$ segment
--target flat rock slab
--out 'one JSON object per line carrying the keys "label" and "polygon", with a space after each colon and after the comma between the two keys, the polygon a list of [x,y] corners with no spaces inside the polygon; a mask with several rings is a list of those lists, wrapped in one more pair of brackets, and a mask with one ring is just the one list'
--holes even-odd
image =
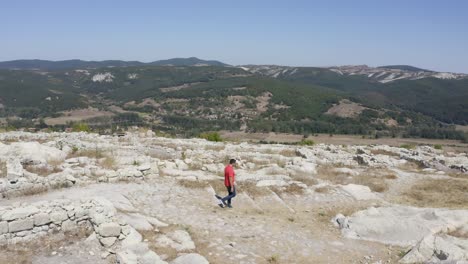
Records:
{"label": "flat rock slab", "polygon": [[462,210],[435,209],[427,208],[421,208],[401,206],[392,206],[388,207],[370,208],[356,213],[349,217],[349,229],[343,229],[344,234],[348,237],[381,242],[387,244],[406,246],[414,245],[426,235],[446,231],[450,229],[461,227],[468,223],[468,210]]}

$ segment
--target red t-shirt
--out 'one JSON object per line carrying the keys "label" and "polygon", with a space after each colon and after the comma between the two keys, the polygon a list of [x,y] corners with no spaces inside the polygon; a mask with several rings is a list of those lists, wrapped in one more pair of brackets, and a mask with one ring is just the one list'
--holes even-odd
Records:
{"label": "red t-shirt", "polygon": [[225,176],[225,180],[224,182],[226,187],[231,186],[230,177],[232,177],[232,182],[235,182],[235,173],[233,168],[232,165],[227,165],[225,168],[224,172]]}

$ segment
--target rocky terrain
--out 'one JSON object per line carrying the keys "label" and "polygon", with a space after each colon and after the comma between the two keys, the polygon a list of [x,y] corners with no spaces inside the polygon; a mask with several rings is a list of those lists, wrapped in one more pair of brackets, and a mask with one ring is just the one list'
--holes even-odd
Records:
{"label": "rocky terrain", "polygon": [[[176,263],[461,263],[468,260],[468,160],[467,152],[451,152],[426,146],[400,148],[383,145],[327,145],[302,146],[229,142],[211,142],[200,139],[182,139],[158,137],[150,130],[139,130],[120,137],[87,133],[41,133],[9,132],[0,134],[0,263]],[[224,195],[223,168],[230,158],[237,159],[237,194],[232,209],[219,207],[215,194]]]}

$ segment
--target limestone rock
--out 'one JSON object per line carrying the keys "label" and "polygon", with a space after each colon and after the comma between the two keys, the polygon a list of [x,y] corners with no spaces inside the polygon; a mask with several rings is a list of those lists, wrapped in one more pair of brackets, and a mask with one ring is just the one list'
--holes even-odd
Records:
{"label": "limestone rock", "polygon": [[2,235],[8,233],[8,223],[6,221],[2,221],[1,223],[0,221],[0,235]]}
{"label": "limestone rock", "polygon": [[444,261],[448,262],[453,261],[459,261],[468,260],[468,240],[465,240],[445,235],[435,234],[430,234],[421,239],[399,262],[402,263],[438,263]]}
{"label": "limestone rock", "polygon": [[117,238],[115,237],[105,237],[100,239],[101,244],[105,247],[111,247],[116,242]]}
{"label": "limestone rock", "polygon": [[13,209],[6,212],[2,215],[2,219],[8,221],[16,220],[17,219],[21,219],[37,213],[39,212],[39,209],[37,207],[33,206],[28,206],[26,207],[22,207]]}
{"label": "limestone rock", "polygon": [[29,219],[19,220],[13,221],[8,223],[8,226],[9,232],[16,232],[33,229],[34,225],[34,220],[31,218],[27,218]]}
{"label": "limestone rock", "polygon": [[176,258],[175,260],[170,263],[172,264],[209,264],[208,260],[206,260],[206,258],[196,253],[189,253],[191,254],[186,254]]}
{"label": "limestone rock", "polygon": [[15,160],[9,160],[6,162],[7,178],[10,182],[16,182],[20,179],[19,178],[23,177],[24,173],[23,172],[23,168],[19,160],[17,159],[13,159]]}
{"label": "limestone rock", "polygon": [[347,184],[349,185],[340,186],[341,189],[357,200],[377,200],[379,199],[377,195],[372,192],[368,186],[359,185],[353,184]]}
{"label": "limestone rock", "polygon": [[177,230],[173,232],[166,235],[163,235],[158,238],[156,242],[162,246],[168,246],[173,248],[177,250],[178,251],[191,250],[195,249],[195,245],[189,234],[186,231],[182,230]]}
{"label": "limestone rock", "polygon": [[34,225],[36,226],[40,226],[45,225],[50,223],[51,221],[49,214],[45,213],[41,213],[34,215]]}
{"label": "limestone rock", "polygon": [[97,233],[102,236],[105,237],[117,237],[120,235],[121,229],[120,225],[118,223],[112,222],[110,223],[104,223],[100,225],[99,226],[97,229]]}
{"label": "limestone rock", "polygon": [[117,252],[116,256],[117,260],[117,263],[122,264],[138,264],[138,256],[129,250],[124,250],[126,251],[121,251]]}

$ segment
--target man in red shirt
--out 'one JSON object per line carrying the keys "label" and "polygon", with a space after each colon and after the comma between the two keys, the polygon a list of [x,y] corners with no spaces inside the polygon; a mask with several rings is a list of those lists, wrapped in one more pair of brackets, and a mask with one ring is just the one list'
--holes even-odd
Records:
{"label": "man in red shirt", "polygon": [[221,199],[222,204],[220,204],[221,207],[226,206],[230,208],[232,208],[231,202],[232,201],[230,200],[236,196],[235,183],[235,174],[234,169],[233,167],[236,162],[236,160],[235,159],[231,159],[228,165],[226,166],[224,171],[225,177],[224,183],[226,187],[229,195]]}

